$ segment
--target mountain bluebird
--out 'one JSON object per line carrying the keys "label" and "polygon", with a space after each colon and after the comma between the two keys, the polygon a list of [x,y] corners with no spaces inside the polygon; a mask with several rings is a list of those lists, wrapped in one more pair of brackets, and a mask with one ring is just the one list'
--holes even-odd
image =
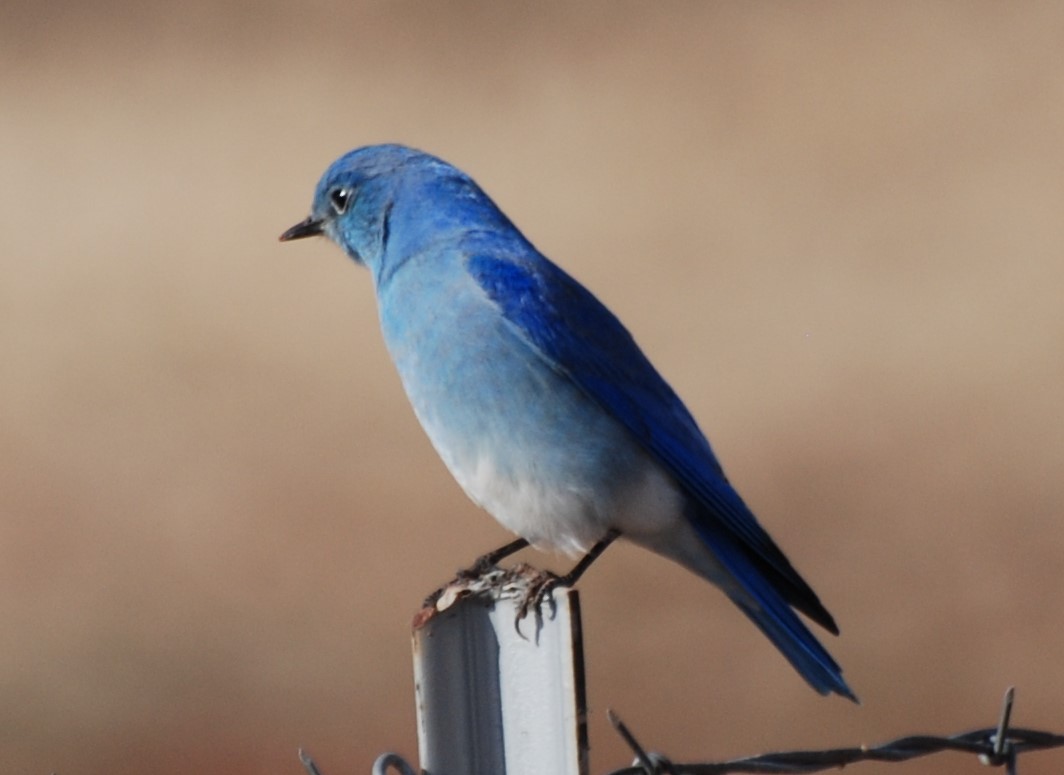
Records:
{"label": "mountain bluebird", "polygon": [[490,563],[526,545],[586,555],[572,573],[556,581],[571,583],[617,535],[673,560],[718,586],[765,634],[815,690],[855,699],[835,662],[792,609],[837,635],[833,618],[759,523],[728,480],[695,420],[615,316],[584,287],[540,253],[469,176],[437,158],[397,144],[359,148],[339,158],[325,172],[316,189],[310,216],[281,235],[283,241],[324,234],[372,273],[384,339],[417,416],[440,456],[468,496],[521,538],[486,557]]}

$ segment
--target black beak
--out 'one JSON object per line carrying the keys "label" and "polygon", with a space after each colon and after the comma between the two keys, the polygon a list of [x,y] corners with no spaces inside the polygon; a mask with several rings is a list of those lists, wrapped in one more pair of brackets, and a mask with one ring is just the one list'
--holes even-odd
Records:
{"label": "black beak", "polygon": [[293,226],[280,235],[279,241],[287,241],[320,235],[323,233],[322,226],[322,221],[314,219],[313,216],[308,216],[306,219]]}

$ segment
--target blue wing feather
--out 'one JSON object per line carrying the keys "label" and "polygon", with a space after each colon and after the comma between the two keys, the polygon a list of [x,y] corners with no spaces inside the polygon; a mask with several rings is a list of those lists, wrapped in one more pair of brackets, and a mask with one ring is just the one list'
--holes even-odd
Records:
{"label": "blue wing feather", "polygon": [[693,499],[685,513],[717,558],[754,601],[735,595],[733,600],[819,693],[835,692],[858,701],[841,676],[840,667],[791,610],[791,605],[837,635],[836,623],[806,582],[800,577],[727,480],[709,444],[681,400],[657,372],[616,317],[585,288],[525,243],[514,250],[511,244],[487,253],[471,252],[467,268],[510,323],[516,327],[547,364],[573,381],[591,398],[618,419],[649,452],[666,467]]}
{"label": "blue wing feather", "polygon": [[[564,373],[593,399],[619,420],[648,451],[661,461],[685,490],[703,507],[690,516],[701,533],[741,581],[746,571],[766,574],[781,597],[832,632],[838,633],[833,619],[759,523],[726,478],[710,446],[683,403],[648,360],[619,320],[581,285],[553,263],[530,250],[472,254],[468,260],[469,271],[512,325],[516,326],[552,367]],[[753,567],[745,569],[728,562],[729,548],[744,551]]]}

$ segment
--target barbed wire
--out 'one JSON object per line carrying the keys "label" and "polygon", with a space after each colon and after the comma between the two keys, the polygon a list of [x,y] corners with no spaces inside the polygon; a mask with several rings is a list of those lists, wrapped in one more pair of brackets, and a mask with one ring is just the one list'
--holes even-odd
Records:
{"label": "barbed wire", "polygon": [[811,773],[840,768],[860,761],[901,762],[944,751],[959,751],[977,755],[983,764],[1005,768],[1007,775],[1016,775],[1017,757],[1026,752],[1064,747],[1064,735],[1009,726],[1015,694],[1011,686],[1006,692],[998,725],[993,728],[981,729],[946,737],[923,735],[906,736],[872,748],[867,746],[810,751],[779,752],[716,763],[675,764],[659,754],[648,754],[627,727],[612,710],[608,712],[610,722],[634,752],[637,761],[632,766],[612,772],[608,775],[714,775],[782,773],[788,774]]}
{"label": "barbed wire", "polygon": [[913,736],[901,738],[873,748],[846,748],[816,751],[801,751],[769,754],[717,763],[675,764],[657,755],[648,755],[648,763],[615,771],[609,775],[726,775],[737,773],[814,773],[838,768],[861,761],[874,761],[896,763],[948,750],[977,754],[983,763],[994,766],[1005,766],[1008,775],[1016,774],[1016,759],[1020,753],[1064,746],[1064,736],[1025,729],[1013,729],[1010,734],[1008,752],[999,758],[987,752],[993,747],[986,738],[995,730],[987,729],[946,738],[929,736]]}
{"label": "barbed wire", "polygon": [[[975,754],[983,764],[1005,768],[1006,775],[1017,775],[1017,758],[1023,753],[1064,747],[1064,735],[1009,726],[1015,696],[1014,687],[1006,691],[997,726],[944,737],[925,735],[906,736],[874,747],[867,746],[809,751],[779,752],[715,763],[697,763],[677,764],[658,754],[648,753],[613,710],[607,711],[610,722],[632,750],[637,760],[632,766],[614,771],[607,775],[794,775],[841,768],[862,761],[897,763],[945,751]],[[417,770],[395,753],[384,753],[373,764],[372,775],[386,775],[393,770],[400,775],[416,775]],[[310,757],[300,749],[298,757],[309,775],[323,775]]]}

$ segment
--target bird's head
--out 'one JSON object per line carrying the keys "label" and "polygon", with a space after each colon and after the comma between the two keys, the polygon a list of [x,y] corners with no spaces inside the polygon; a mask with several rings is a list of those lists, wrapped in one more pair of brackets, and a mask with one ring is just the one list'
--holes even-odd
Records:
{"label": "bird's head", "polygon": [[355,261],[368,267],[379,277],[386,263],[394,265],[430,241],[438,241],[447,235],[485,224],[485,220],[506,219],[468,176],[438,158],[401,145],[374,145],[353,150],[333,162],[323,175],[316,189],[310,215],[280,235],[281,242],[323,234],[334,241]]}
{"label": "bird's head", "polygon": [[372,266],[378,259],[387,240],[388,212],[393,205],[399,185],[403,178],[402,169],[412,164],[425,164],[430,157],[412,149],[397,145],[378,145],[360,148],[343,155],[329,166],[318,183],[309,216],[283,233],[279,240],[286,241],[320,235],[324,235],[334,241],[357,262]]}

